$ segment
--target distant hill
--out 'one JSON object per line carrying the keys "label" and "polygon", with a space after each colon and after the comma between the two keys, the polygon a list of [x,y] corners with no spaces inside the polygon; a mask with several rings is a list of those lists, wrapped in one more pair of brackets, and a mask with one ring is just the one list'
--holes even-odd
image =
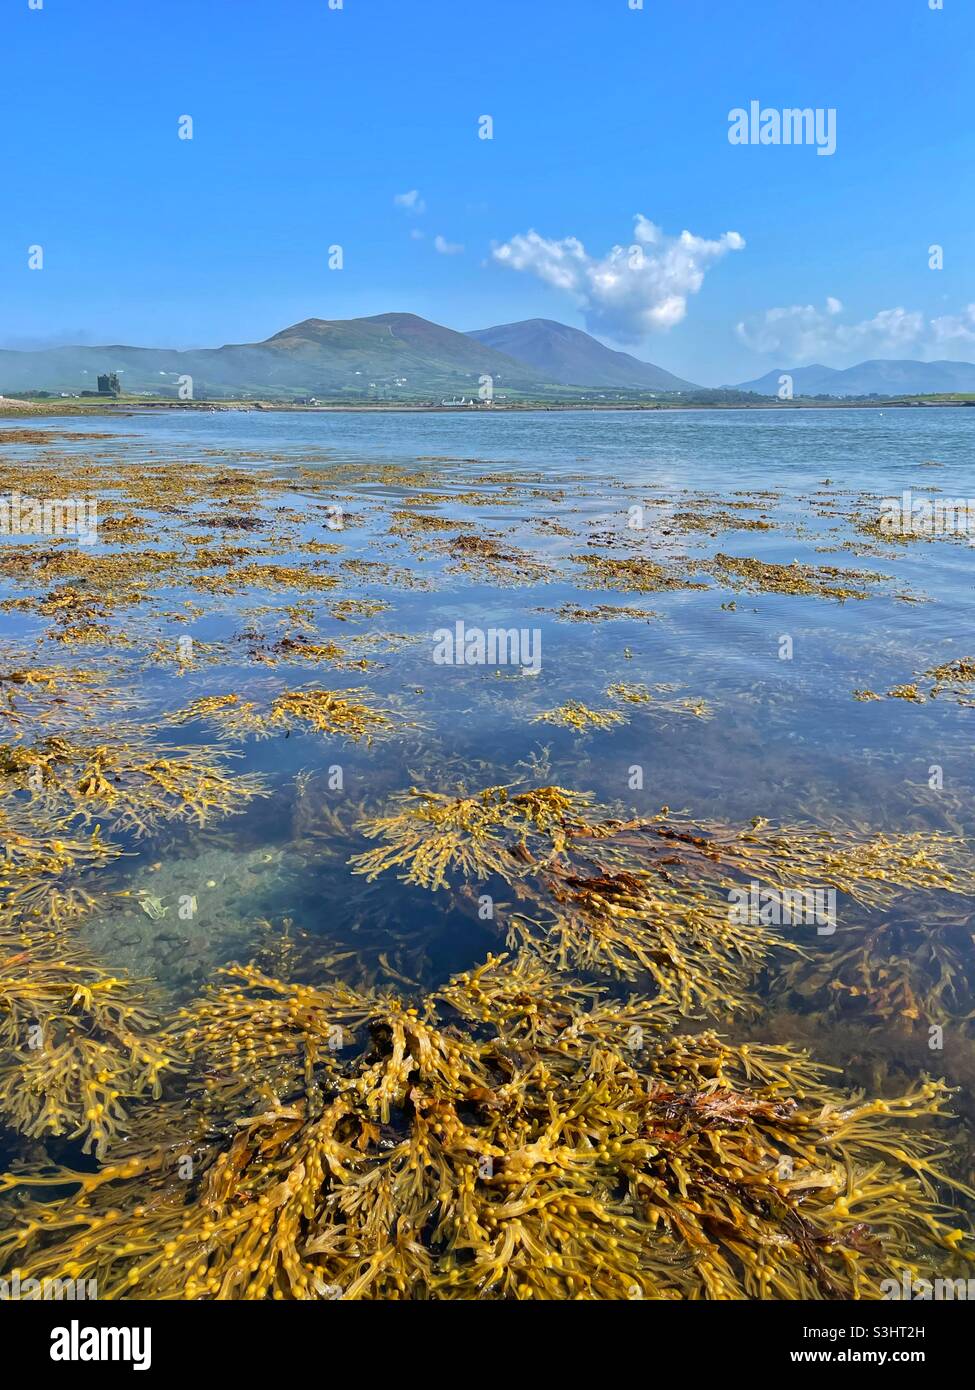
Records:
{"label": "distant hill", "polygon": [[97,374],[118,371],[124,393],[150,392],[176,396],[178,376],[192,376],[194,396],[202,398],[234,395],[284,397],[297,393],[323,396],[419,398],[457,393],[476,394],[481,376],[490,374],[496,391],[550,394],[554,384],[531,367],[464,335],[411,314],[393,313],[347,320],[307,319],[262,342],[183,351],[120,345],[64,347],[31,352],[0,350],[0,395],[32,390],[65,391],[95,390]]}
{"label": "distant hill", "polygon": [[877,395],[885,396],[975,392],[975,364],[947,361],[930,362],[878,359],[864,362],[846,369],[834,369],[818,364],[799,368],[774,370],[755,380],[742,383],[735,389],[773,396],[778,394],[781,376],[787,374],[792,377],[794,394],[812,396],[825,394],[839,397]]}
{"label": "distant hill", "polygon": [[550,384],[525,364],[504,353],[471,342],[469,336],[411,314],[391,313],[364,318],[334,321],[310,319],[286,329],[259,345],[261,349],[285,356],[290,364],[306,363],[314,369],[331,373],[336,381],[356,373],[376,381],[403,378],[424,390],[441,380],[445,386],[476,391],[480,375],[490,374],[496,385],[527,388]]}
{"label": "distant hill", "polygon": [[668,392],[694,390],[693,385],[652,364],[640,360],[626,353],[612,350],[581,330],[550,320],[537,318],[473,331],[468,335],[483,344],[529,365],[549,381],[579,387]]}

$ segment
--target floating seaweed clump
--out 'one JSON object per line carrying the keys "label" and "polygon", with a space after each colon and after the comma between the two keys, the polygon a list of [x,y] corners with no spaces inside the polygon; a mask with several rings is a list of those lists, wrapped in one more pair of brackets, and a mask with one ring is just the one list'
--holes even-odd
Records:
{"label": "floating seaweed clump", "polygon": [[936,682],[935,693],[940,693],[940,688],[949,688],[957,686],[968,686],[975,682],[975,658],[966,657],[957,659],[932,668],[924,672],[925,676]]}
{"label": "floating seaweed clump", "polygon": [[143,835],[164,822],[184,822],[202,826],[215,817],[238,813],[251,798],[264,793],[260,780],[250,773],[231,778],[220,764],[227,755],[223,750],[199,746],[159,748],[147,743],[137,730],[128,738],[116,737],[97,744],[82,744],[63,737],[50,737],[30,746],[0,745],[0,780],[8,789],[29,792],[32,808],[56,822],[78,820],[84,825],[100,819],[116,830]]}
{"label": "floating seaweed clump", "polygon": [[3,653],[6,659],[0,666],[0,721],[10,729],[14,737],[20,737],[24,729],[55,726],[60,730],[80,728],[94,717],[102,717],[126,708],[133,703],[132,698],[115,689],[104,672],[77,667],[53,666],[34,666],[11,659],[12,654]]}
{"label": "floating seaweed clump", "polygon": [[201,720],[212,724],[221,738],[229,740],[242,740],[250,736],[267,736],[270,732],[267,719],[256,702],[243,700],[235,693],[199,697],[170,716],[173,724],[185,724]]}
{"label": "floating seaweed clump", "polygon": [[[405,536],[422,535],[428,532],[442,532],[469,529],[473,523],[415,511],[401,511],[392,512],[391,534]],[[414,505],[420,500],[414,498]]]}
{"label": "floating seaweed clump", "polygon": [[363,819],[358,828],[368,839],[381,839],[384,843],[349,860],[355,872],[367,875],[370,880],[391,869],[405,869],[404,881],[433,889],[447,886],[450,872],[483,879],[497,872],[510,877],[565,849],[568,834],[585,824],[590,798],[552,785],[514,794],[507,786],[494,786],[474,795],[453,796],[414,789],[394,799],[399,809],[388,815]]}
{"label": "floating seaweed clump", "polygon": [[641,704],[651,702],[653,698],[649,690],[645,685],[619,682],[608,687],[606,693],[611,697],[629,703]]}
{"label": "floating seaweed clump", "polygon": [[[760,819],[747,828],[696,826],[667,810],[645,821],[605,821],[589,853],[596,894],[589,893],[579,867],[548,866],[538,877],[541,894],[523,886],[521,896],[535,901],[534,914],[520,913],[509,921],[509,938],[555,962],[611,971],[632,979],[637,969],[650,971],[661,990],[674,986],[683,1006],[727,1013],[767,953],[786,944],[766,926],[758,928],[728,919],[730,895],[744,883],[759,883],[781,903],[800,885],[834,889],[865,908],[883,912],[882,920],[851,918],[833,941],[820,938],[814,956],[801,951],[777,976],[780,991],[793,990],[833,1014],[936,1024],[952,1018],[965,1030],[975,1015],[975,979],[966,913],[949,902],[975,895],[975,863],[965,839],[939,831],[862,835],[807,827],[773,827]],[[949,898],[922,913],[891,914],[897,897],[903,891],[933,891]],[[585,831],[570,836],[576,866],[586,845]],[[724,959],[705,967],[701,945]]]}
{"label": "floating seaweed clump", "polygon": [[346,650],[334,641],[316,642],[299,635],[287,635],[274,644],[269,654],[272,663],[279,659],[321,663],[364,670],[373,664],[366,658],[351,658]]}
{"label": "floating seaweed clump", "polygon": [[894,698],[901,699],[918,704],[925,703],[926,697],[919,690],[917,684],[902,684],[891,689],[888,693],[888,698]]}
{"label": "floating seaweed clump", "polygon": [[302,726],[326,735],[342,735],[354,742],[363,741],[369,744],[374,736],[389,732],[394,726],[389,716],[361,698],[366,692],[359,690],[349,690],[342,692],[318,689],[288,691],[275,699],[272,706],[272,717],[277,724]]}
{"label": "floating seaweed clump", "polygon": [[[267,588],[273,591],[284,589],[323,591],[331,590],[338,586],[338,579],[329,573],[304,567],[299,568],[276,564],[254,562],[249,564],[222,571],[219,575],[201,575],[192,580],[194,587],[204,592],[232,594],[238,592],[241,587]],[[216,556],[205,557],[209,564],[216,562]]]}
{"label": "floating seaweed clump", "polygon": [[0,606],[5,611],[31,611],[54,620],[54,628],[50,634],[52,639],[68,646],[83,644],[87,641],[109,642],[109,630],[104,621],[108,610],[104,604],[96,601],[91,594],[85,593],[73,586],[61,586],[40,597],[35,595],[4,599]]}
{"label": "floating seaweed clump", "polygon": [[[823,1070],[789,1047],[730,1046],[712,1034],[674,1034],[675,1019],[639,1000],[615,1001],[532,960],[493,958],[412,1006],[392,996],[351,991],[345,985],[290,985],[241,967],[186,1014],[180,1032],[207,1120],[194,1128],[181,1105],[156,1106],[109,1162],[93,1173],[25,1166],[1,1182],[19,1197],[15,1223],[0,1239],[0,1261],[24,1277],[95,1278],[102,1298],[419,1300],[879,1298],[883,1279],[920,1271],[925,1257],[949,1267],[961,1258],[965,1233],[938,1196],[949,1154],[937,1134],[949,1093],[935,1081],[884,1101],[866,1101],[829,1088]],[[51,1185],[74,1195],[44,1200]]]}
{"label": "floating seaweed clump", "polygon": [[194,637],[188,645],[169,638],[153,641],[146,652],[146,663],[149,668],[173,666],[180,677],[188,671],[194,671],[204,666],[225,663],[229,657],[225,643],[204,642]]}
{"label": "floating seaweed clump", "polygon": [[599,710],[586,706],[582,701],[569,701],[560,706],[537,715],[531,722],[536,723],[541,722],[572,729],[581,732],[591,728],[600,729],[608,729],[626,722],[625,716],[615,710]]}
{"label": "floating seaweed clump", "polygon": [[868,585],[882,582],[886,577],[875,572],[846,570],[830,566],[814,567],[795,561],[788,565],[771,563],[748,557],[735,557],[719,553],[707,564],[720,582],[752,591],[842,599],[863,599],[869,596]]}
{"label": "floating seaweed clump", "polygon": [[[970,706],[975,702],[971,697],[975,694],[975,661],[971,658],[960,658],[925,671],[922,678],[928,682],[928,688],[923,691],[917,681],[896,686],[887,692],[887,698],[896,698],[919,704],[947,695],[955,699],[959,704]],[[883,698],[871,692],[853,691],[856,698]]]}
{"label": "floating seaweed clump", "polygon": [[729,892],[736,880],[717,865],[685,864],[674,851],[656,855],[632,839],[633,826],[591,813],[587,824],[570,827],[559,854],[536,866],[536,874],[512,881],[518,904],[503,914],[507,945],[537,956],[559,970],[576,969],[654,985],[657,1000],[674,1002],[684,1014],[704,1011],[719,1017],[756,1009],[748,990],[773,950],[798,950],[760,921],[741,920],[729,911]]}
{"label": "floating seaweed clump", "polygon": [[[882,909],[882,919],[846,922],[842,935],[821,944],[816,954],[791,964],[776,981],[776,990],[783,994],[792,990],[829,1015],[854,1017],[863,1022],[894,1024],[909,1031],[914,1025],[942,1026],[950,1019],[960,1032],[969,1032],[975,1015],[975,965],[972,961],[970,919],[962,904],[953,907],[952,899],[965,899],[975,894],[975,872],[969,847],[962,838],[940,832],[918,832],[896,836],[876,835],[859,844],[830,842],[821,831],[816,841],[800,843],[799,852],[813,856],[817,880],[834,886],[869,908]],[[893,911],[899,890],[932,890],[946,896],[924,911]]]}
{"label": "floating seaweed clump", "polygon": [[714,534],[724,531],[766,531],[774,529],[774,523],[762,518],[747,518],[738,514],[740,510],[749,507],[749,503],[724,503],[725,509],[712,511],[676,511],[666,519],[666,524],[662,528],[665,535],[672,529],[680,531],[703,531]]}
{"label": "floating seaweed clump", "polygon": [[345,622],[357,618],[370,618],[388,609],[390,605],[383,600],[362,598],[346,598],[334,602],[329,605],[329,611],[336,620]]}
{"label": "floating seaweed clump", "polygon": [[364,691],[356,689],[339,692],[316,688],[286,690],[262,706],[256,701],[242,701],[237,694],[200,697],[172,716],[173,722],[182,724],[200,719],[213,723],[221,738],[238,740],[250,736],[265,737],[297,730],[309,730],[329,736],[342,736],[353,742],[371,743],[374,737],[390,733],[396,726],[387,713],[363,699]]}
{"label": "floating seaweed clump", "polygon": [[489,534],[470,534],[466,533],[436,543],[439,548],[451,557],[452,562],[448,567],[449,572],[470,575],[480,582],[490,582],[500,587],[537,584],[552,579],[554,575],[551,567],[531,553],[520,548],[501,544],[500,538]]}
{"label": "floating seaweed clump", "polygon": [[586,586],[590,588],[607,589],[623,592],[661,592],[677,590],[706,588],[704,584],[694,582],[653,561],[641,557],[615,558],[593,555],[580,554],[570,558],[584,567]]}
{"label": "floating seaweed clump", "polygon": [[[0,687],[22,688],[26,692],[37,691],[52,695],[65,685],[78,685],[90,687],[98,684],[99,679],[96,673],[82,669],[68,670],[60,667],[46,668],[38,667],[32,668],[27,667],[20,669],[10,669],[0,670]],[[13,691],[8,689],[4,693],[9,695]]]}
{"label": "floating seaweed clump", "polygon": [[145,520],[132,513],[127,513],[120,515],[112,515],[100,520],[99,525],[101,530],[108,533],[114,542],[123,543],[129,543],[135,541],[142,543],[147,537]]}
{"label": "floating seaweed clump", "polygon": [[625,620],[648,621],[659,618],[660,614],[653,610],[628,606],[602,604],[591,608],[584,608],[572,603],[566,603],[554,611],[562,621],[581,622],[596,622]]}
{"label": "floating seaweed clump", "polygon": [[684,697],[677,699],[668,698],[668,695],[679,687],[671,684],[657,685],[651,689],[642,684],[617,682],[609,686],[606,692],[611,698],[625,703],[651,706],[651,712],[667,712],[690,715],[703,720],[713,719],[713,711],[708,701],[701,697]]}

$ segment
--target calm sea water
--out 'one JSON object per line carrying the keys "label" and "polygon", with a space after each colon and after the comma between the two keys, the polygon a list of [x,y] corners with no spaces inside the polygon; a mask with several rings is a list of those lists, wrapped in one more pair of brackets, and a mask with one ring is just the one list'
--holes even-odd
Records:
{"label": "calm sea water", "polygon": [[[889,831],[934,829],[973,834],[973,710],[954,700],[858,702],[854,689],[886,692],[936,665],[975,653],[971,606],[975,549],[952,538],[871,549],[849,518],[873,516],[884,497],[975,496],[975,410],[871,410],[625,413],[137,413],[118,419],[30,421],[32,425],[115,437],[58,443],[52,452],[147,463],[224,460],[233,466],[316,470],[312,492],[296,471],[291,503],[308,515],[307,535],[333,541],[315,507],[330,490],[356,520],[340,537],[347,556],[393,564],[425,585],[363,578],[340,592],[379,597],[390,607],[370,622],[320,628],[318,638],[379,631],[391,636],[367,672],[257,671],[245,662],[193,672],[143,670],[141,690],[156,711],[270,679],[368,689],[415,726],[398,739],[353,748],[312,735],[248,744],[238,767],[263,772],[275,794],[211,834],[139,846],[118,879],[172,903],[190,893],[203,905],[192,925],[111,919],[88,924],[89,941],[109,960],[149,974],[183,996],[200,988],[220,964],[253,948],[257,919],[290,920],[329,944],[373,960],[386,938],[387,957],[406,978],[432,982],[499,944],[442,901],[387,881],[370,891],[344,867],[348,854],[366,846],[350,829],[357,805],[379,810],[391,793],[415,785],[446,791],[520,780],[560,783],[640,814],[668,805],[703,821],[741,825],[759,815],[779,822]],[[715,553],[877,572],[884,577],[864,601],[736,591],[707,579],[700,590],[631,594],[583,587],[569,556],[600,552],[599,540],[629,554],[700,561]],[[450,570],[451,557],[389,536],[391,513],[421,490],[436,493],[435,515],[463,519],[552,564],[551,579],[513,586]],[[470,626],[538,629],[543,659],[537,676],[488,667],[447,668],[433,661],[434,632],[462,620]],[[582,736],[531,719],[571,698],[605,709],[607,684],[618,681],[668,687],[668,699],[707,699],[714,718],[632,707],[627,725]],[[253,619],[259,596],[252,593],[214,602],[187,631],[203,642],[225,638]],[[565,622],[558,609],[602,603],[652,609],[655,616],[608,622]],[[687,531],[671,519],[686,510],[731,516],[709,531]],[[769,530],[737,530],[728,503],[751,501],[745,516],[767,518]],[[23,459],[27,476],[36,450],[15,445],[2,457]],[[646,531],[626,527],[633,507],[645,508]],[[342,792],[329,789],[329,769],[342,767]],[[4,616],[0,628],[29,630]]]}
{"label": "calm sea water", "polygon": [[[393,604],[380,626],[420,637],[415,652],[400,655],[373,687],[427,684],[437,735],[492,762],[500,751],[520,756],[537,741],[538,728],[515,728],[494,671],[448,672],[431,665],[432,630],[461,616],[469,624],[541,627],[544,660],[533,694],[539,707],[594,695],[605,679],[680,684],[682,693],[705,696],[716,706],[716,720],[627,729],[591,740],[592,775],[611,787],[619,769],[638,755],[649,763],[648,794],[673,806],[719,807],[726,816],[808,814],[821,801],[883,826],[917,813],[930,762],[945,764],[947,782],[972,803],[971,712],[946,702],[918,709],[897,701],[863,705],[851,700],[853,688],[888,689],[975,646],[971,609],[975,549],[949,541],[893,547],[884,556],[858,556],[839,547],[854,534],[839,516],[817,515],[820,506],[869,516],[872,504],[910,489],[915,497],[975,496],[975,410],[926,408],[909,410],[477,414],[143,413],[110,423],[121,438],[92,445],[97,456],[151,461],[212,459],[209,450],[224,452],[240,467],[290,463],[322,470],[379,461],[438,475],[424,490],[463,491],[484,474],[510,475],[545,494],[502,505],[434,509],[504,531],[535,555],[579,553],[579,540],[548,539],[528,529],[548,517],[583,534],[613,528],[626,539],[627,507],[648,503],[648,526],[667,516],[653,502],[708,506],[740,494],[775,493],[764,510],[775,530],[652,538],[654,544],[691,557],[715,552],[875,571],[891,578],[863,603],[719,590],[645,594],[597,592],[558,582],[500,590],[443,574],[444,565],[417,565],[436,585],[432,593],[380,591]],[[336,491],[366,503],[365,525],[347,533],[349,552],[388,560],[389,511],[419,489],[404,484],[355,484],[345,470]],[[650,607],[662,616],[656,622],[571,625],[541,611],[567,602],[589,607],[601,602]],[[70,430],[104,432],[105,419],[69,424]],[[793,660],[779,659],[781,636],[792,637]],[[76,442],[58,446],[58,452],[87,451]],[[448,712],[473,716],[459,726]]]}

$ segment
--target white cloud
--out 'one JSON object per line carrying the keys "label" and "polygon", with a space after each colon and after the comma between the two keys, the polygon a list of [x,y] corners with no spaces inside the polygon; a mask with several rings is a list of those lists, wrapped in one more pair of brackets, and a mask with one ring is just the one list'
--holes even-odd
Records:
{"label": "white cloud", "polygon": [[454,255],[462,253],[464,249],[463,244],[453,243],[446,240],[443,236],[438,234],[434,239],[434,245],[435,249],[439,254],[446,255]]}
{"label": "white cloud", "polygon": [[871,356],[912,355],[927,358],[975,343],[975,305],[970,305],[960,314],[929,318],[922,312],[899,307],[880,310],[873,317],[852,322],[842,319],[843,304],[831,296],[823,308],[812,305],[796,305],[769,309],[761,316],[737,324],[737,334],[740,340],[755,351],[788,359],[790,365],[800,365],[825,357],[855,361]]}
{"label": "white cloud", "polygon": [[931,326],[935,346],[946,348],[975,344],[975,304],[970,304],[958,315],[947,315],[931,319]]}
{"label": "white cloud", "polygon": [[406,192],[394,195],[393,202],[395,206],[402,208],[412,215],[419,215],[426,211],[426,205],[418,190],[413,189]]}
{"label": "white cloud", "polygon": [[715,241],[684,231],[677,237],[670,237],[642,214],[635,215],[633,241],[629,246],[615,245],[601,258],[590,256],[579,238],[548,239],[531,230],[493,248],[493,260],[509,268],[531,274],[548,284],[573,296],[583,313],[588,328],[620,341],[637,341],[650,332],[670,329],[686,317],[688,296],[699,292],[707,269],[728,252],[744,249],[745,241],[737,232],[727,232]]}

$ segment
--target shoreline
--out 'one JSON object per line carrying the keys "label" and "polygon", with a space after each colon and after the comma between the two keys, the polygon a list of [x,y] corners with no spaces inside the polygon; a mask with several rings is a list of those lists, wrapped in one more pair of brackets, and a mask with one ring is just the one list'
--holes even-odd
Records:
{"label": "shoreline", "polygon": [[916,397],[866,401],[801,401],[780,402],[773,399],[759,403],[537,403],[514,403],[463,407],[400,402],[335,403],[311,405],[266,401],[104,401],[82,402],[22,400],[0,397],[0,419],[24,419],[55,416],[74,417],[128,415],[160,410],[206,413],[220,412],[325,414],[332,413],[417,413],[467,416],[504,413],[629,413],[757,411],[772,410],[785,413],[800,410],[850,410],[962,408],[975,406],[975,398],[942,400]]}

